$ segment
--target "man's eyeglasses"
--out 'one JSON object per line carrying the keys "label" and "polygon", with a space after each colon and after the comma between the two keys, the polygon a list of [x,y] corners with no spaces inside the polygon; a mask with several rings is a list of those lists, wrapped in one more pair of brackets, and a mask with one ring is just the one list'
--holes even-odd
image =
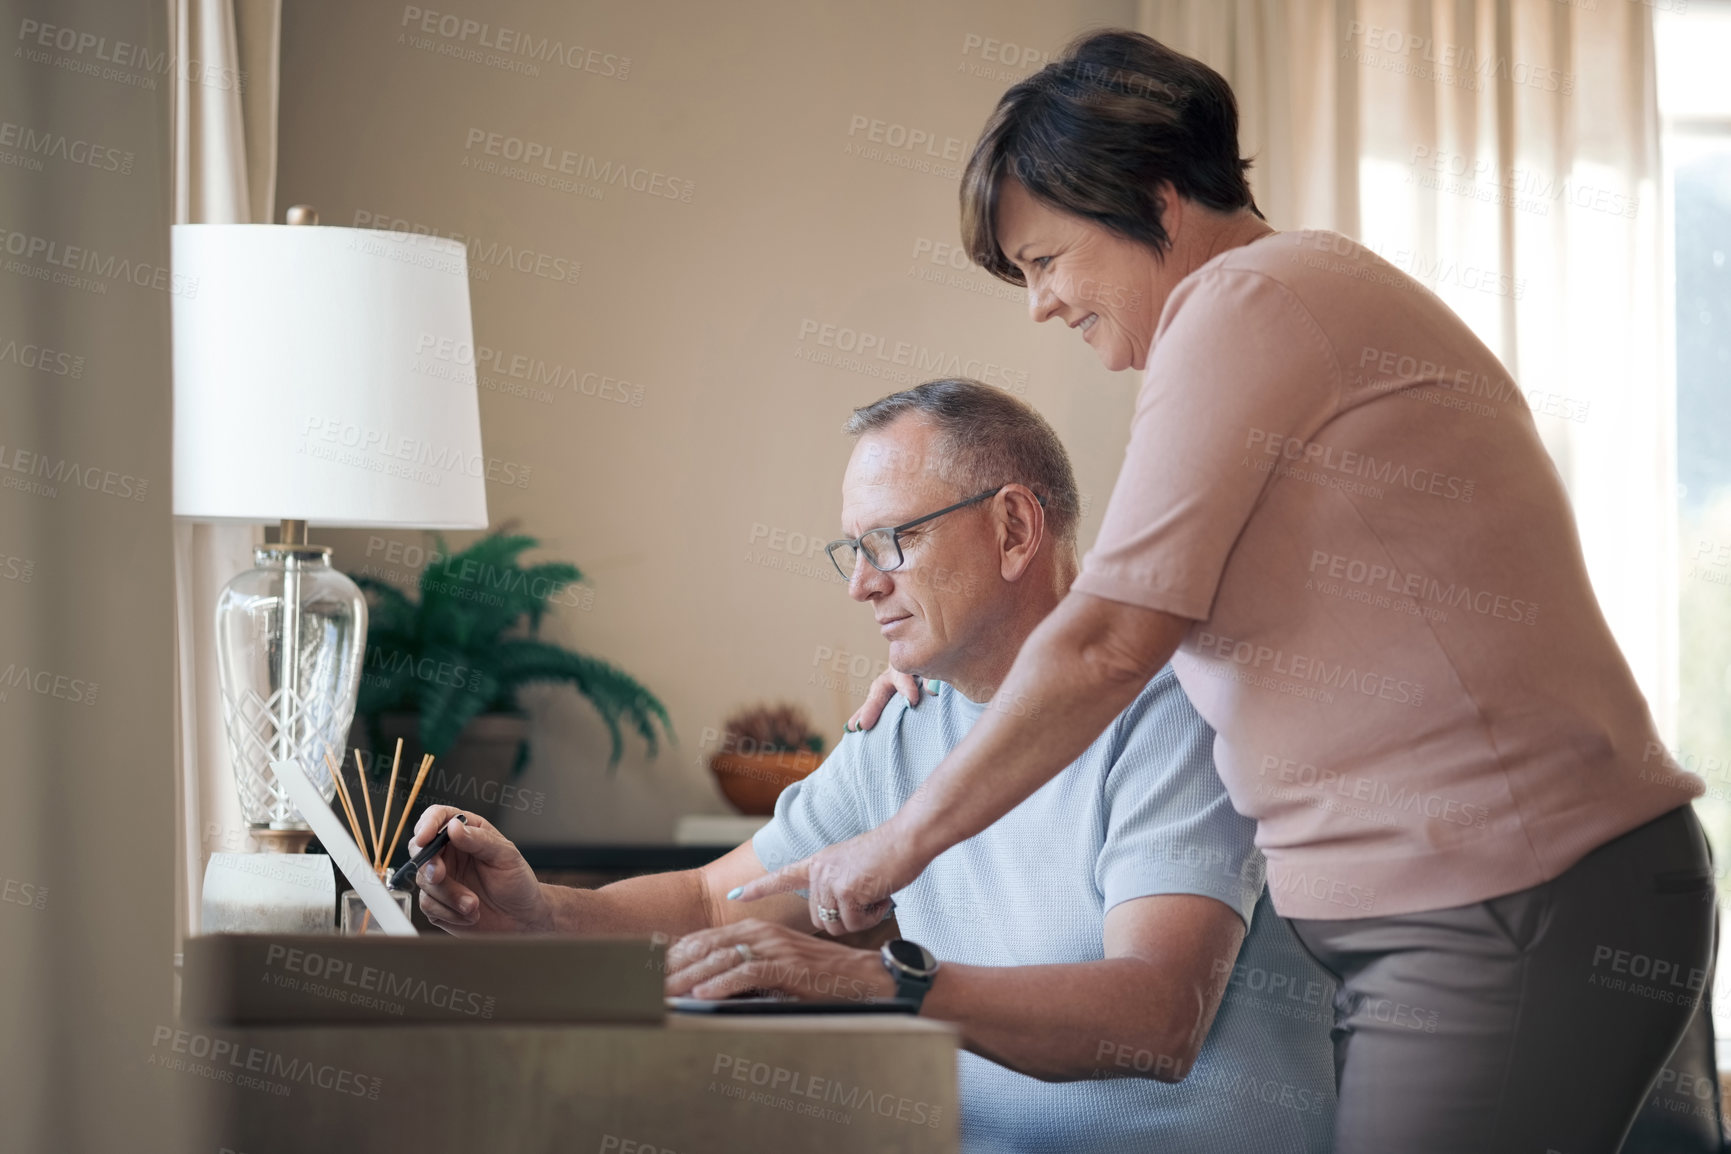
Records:
{"label": "man's eyeglasses", "polygon": [[[844,580],[850,580],[861,555],[872,566],[882,572],[893,572],[905,562],[898,535],[903,532],[947,514],[979,503],[995,496],[1008,485],[1001,485],[947,507],[896,526],[873,529],[858,538],[844,538],[830,542],[825,550]],[[1044,499],[1036,494],[1036,498],[1043,507]]]}

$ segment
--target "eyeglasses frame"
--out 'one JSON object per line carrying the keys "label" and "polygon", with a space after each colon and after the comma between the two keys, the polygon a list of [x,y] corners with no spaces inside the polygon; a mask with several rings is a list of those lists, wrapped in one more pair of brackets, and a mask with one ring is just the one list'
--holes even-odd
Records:
{"label": "eyeglasses frame", "polygon": [[[852,574],[844,571],[834,552],[839,546],[851,546],[857,555],[865,558],[868,563],[880,572],[895,572],[905,564],[905,557],[899,539],[900,533],[950,513],[995,497],[1014,482],[1006,483],[941,509],[896,526],[886,526],[874,528],[857,538],[842,538],[831,541],[825,547],[826,554],[845,581],[851,581]],[[862,544],[864,537],[885,531],[890,532],[897,556],[896,564],[887,569],[877,564]],[[1045,500],[1036,492],[1035,499],[1044,508]]]}

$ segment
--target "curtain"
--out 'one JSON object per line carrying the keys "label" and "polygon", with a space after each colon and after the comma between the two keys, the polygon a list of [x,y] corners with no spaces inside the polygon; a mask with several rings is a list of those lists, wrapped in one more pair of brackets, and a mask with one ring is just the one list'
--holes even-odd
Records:
{"label": "curtain", "polygon": [[1602,607],[1664,734],[1673,736],[1676,701],[1674,422],[1662,312],[1659,138],[1651,13],[1646,4],[1521,3],[1514,0],[1139,0],[1139,29],[1221,71],[1239,96],[1242,146],[1259,206],[1277,229],[1328,228],[1353,236],[1433,288],[1497,354],[1525,395],[1572,498],[1588,568]]}
{"label": "curtain", "polygon": [[0,22],[12,44],[1,58],[0,221],[8,252],[0,265],[0,983],[0,1149],[24,1152],[190,1150],[176,1098],[193,1080],[154,1068],[161,1029],[173,1020],[174,797],[170,526],[170,77],[177,67],[165,6],[89,0],[0,0]]}
{"label": "curtain", "polygon": [[[276,148],[280,0],[171,0],[177,49],[182,59],[200,61],[201,68],[177,70],[173,125],[174,219],[175,223],[268,223],[273,219]],[[175,651],[177,791],[177,942],[198,930],[203,869],[212,852],[257,850],[241,817],[224,735],[215,653],[214,616],[217,597],[230,577],[251,567],[253,543],[261,539],[259,527],[174,523]],[[195,82],[214,74],[242,77],[236,85]]]}

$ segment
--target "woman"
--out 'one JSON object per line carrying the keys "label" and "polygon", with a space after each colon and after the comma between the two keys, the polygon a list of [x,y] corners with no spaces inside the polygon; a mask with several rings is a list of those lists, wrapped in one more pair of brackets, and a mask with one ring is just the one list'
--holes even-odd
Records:
{"label": "woman", "polygon": [[1076,757],[1169,659],[1196,707],[1218,732],[1214,759],[1236,807],[1257,821],[1274,905],[1338,981],[1339,1151],[1614,1151],[1687,1022],[1709,966],[1713,900],[1708,850],[1688,803],[1703,786],[1667,764],[1647,709],[1592,596],[1565,492],[1516,391],[1496,406],[1458,402],[1506,379],[1495,357],[1435,295],[1355,243],[1332,233],[1275,233],[1255,210],[1237,151],[1235,100],[1218,74],[1137,34],[1091,35],[1003,97],[970,159],[962,184],[962,234],[974,261],[1027,291],[1034,321],[1062,320],[1112,368],[1144,371],[1124,464],[1095,547],[1071,593],[1025,644],[991,711],[891,821],[748,889],[746,898],[808,885],[814,925],[861,930],[941,852],[992,824]]}

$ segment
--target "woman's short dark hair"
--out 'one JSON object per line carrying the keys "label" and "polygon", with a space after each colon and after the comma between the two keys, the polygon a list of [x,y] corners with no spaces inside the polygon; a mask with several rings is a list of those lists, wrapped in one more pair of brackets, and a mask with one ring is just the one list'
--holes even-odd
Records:
{"label": "woman's short dark hair", "polygon": [[1023,275],[999,248],[994,217],[1004,180],[1015,179],[1037,200],[1148,246],[1163,256],[1171,244],[1159,218],[1164,207],[1156,186],[1168,180],[1178,194],[1218,211],[1257,210],[1245,174],[1252,162],[1238,156],[1238,113],[1231,87],[1216,71],[1137,32],[1108,30],[1077,38],[1054,62],[1009,89],[999,101],[969,159],[961,183],[962,242],[971,259],[993,275],[1020,286]]}

